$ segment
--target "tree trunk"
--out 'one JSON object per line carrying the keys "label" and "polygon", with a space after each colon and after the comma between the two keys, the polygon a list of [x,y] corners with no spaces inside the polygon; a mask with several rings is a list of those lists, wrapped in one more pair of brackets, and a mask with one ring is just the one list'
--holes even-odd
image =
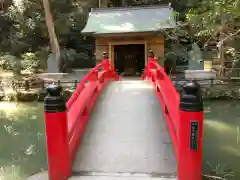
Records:
{"label": "tree trunk", "polygon": [[45,20],[49,35],[50,44],[51,46],[51,50],[52,54],[50,56],[48,60],[48,72],[51,73],[59,73],[60,71],[60,49],[57,37],[55,31],[54,24],[51,11],[50,8],[49,0],[42,0],[45,14]]}
{"label": "tree trunk", "polygon": [[223,43],[224,36],[223,29],[224,31],[225,22],[223,18],[225,16],[221,15],[222,16],[221,19],[221,25],[222,31],[220,31],[219,42],[220,42],[218,46],[218,58],[220,59],[221,67],[220,76],[223,77],[224,75],[225,68],[224,65],[225,60],[224,53],[225,55],[224,50],[224,41]]}

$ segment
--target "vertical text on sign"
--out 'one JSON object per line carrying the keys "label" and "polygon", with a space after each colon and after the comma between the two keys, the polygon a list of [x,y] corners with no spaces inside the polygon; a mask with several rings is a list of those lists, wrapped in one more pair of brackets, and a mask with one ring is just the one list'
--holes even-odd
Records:
{"label": "vertical text on sign", "polygon": [[197,151],[198,149],[198,135],[199,123],[197,121],[193,120],[191,120],[190,123],[190,150]]}

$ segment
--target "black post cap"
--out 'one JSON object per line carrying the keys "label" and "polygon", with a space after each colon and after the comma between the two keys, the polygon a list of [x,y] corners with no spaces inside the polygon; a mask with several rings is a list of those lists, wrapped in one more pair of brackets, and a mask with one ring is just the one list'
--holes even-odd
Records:
{"label": "black post cap", "polygon": [[103,59],[108,59],[109,57],[108,58],[108,53],[107,52],[103,52]]}
{"label": "black post cap", "polygon": [[65,102],[63,97],[61,93],[62,89],[62,87],[60,85],[56,84],[50,84],[47,88],[48,95],[45,97],[44,102],[44,111],[47,112],[52,112],[50,113],[58,112],[62,112],[66,110]]}
{"label": "black post cap", "polygon": [[154,54],[152,50],[149,50],[148,53],[148,57],[150,58],[154,58]]}
{"label": "black post cap", "polygon": [[200,84],[199,84],[195,81],[189,81],[191,82],[187,82],[183,85],[183,89],[182,92],[180,96],[180,110],[184,111],[193,112],[198,112],[203,111],[203,102],[201,93]]}

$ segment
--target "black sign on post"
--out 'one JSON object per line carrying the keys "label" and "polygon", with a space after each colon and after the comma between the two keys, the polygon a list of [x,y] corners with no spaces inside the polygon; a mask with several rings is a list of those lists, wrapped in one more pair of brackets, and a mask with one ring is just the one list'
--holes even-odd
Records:
{"label": "black sign on post", "polygon": [[192,150],[197,151],[198,149],[198,133],[199,125],[197,121],[191,120],[190,123],[190,150]]}

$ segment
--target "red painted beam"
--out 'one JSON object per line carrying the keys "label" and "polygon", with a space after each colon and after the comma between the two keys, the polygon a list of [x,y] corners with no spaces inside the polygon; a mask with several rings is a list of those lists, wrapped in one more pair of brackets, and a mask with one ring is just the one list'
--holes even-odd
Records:
{"label": "red painted beam", "polygon": [[147,80],[151,82],[156,91],[156,95],[161,106],[167,125],[169,134],[172,140],[173,147],[175,152],[175,156],[177,161],[177,176],[178,180],[201,180],[202,166],[202,157],[203,115],[203,111],[202,98],[200,92],[200,86],[196,82],[192,82],[185,84],[183,88],[184,90],[180,97],[178,93],[162,67],[155,61],[154,56],[152,51],[150,51],[148,61],[143,73],[142,78]]}
{"label": "red painted beam", "polygon": [[66,104],[65,103],[61,94],[61,87],[57,85],[49,85],[48,91],[49,95],[45,99],[45,111],[44,115],[45,123],[45,129],[47,150],[48,164],[48,168],[49,180],[66,180],[70,176],[71,168],[71,161],[73,158],[78,145],[80,139],[83,134],[92,109],[97,98],[99,94],[104,87],[109,81],[114,80],[119,80],[119,77],[111,66],[108,59],[105,58],[104,60],[91,70],[89,72],[82,80],[78,85],[74,92]]}

